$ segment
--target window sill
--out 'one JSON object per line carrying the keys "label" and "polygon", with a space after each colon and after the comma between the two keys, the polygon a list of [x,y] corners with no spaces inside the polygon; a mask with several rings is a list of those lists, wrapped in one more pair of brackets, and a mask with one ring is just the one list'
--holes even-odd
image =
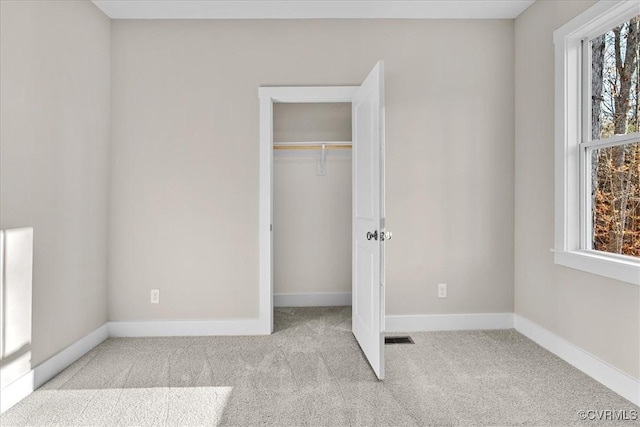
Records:
{"label": "window sill", "polygon": [[602,255],[596,252],[582,251],[569,251],[553,250],[555,264],[618,280],[640,286],[640,262]]}

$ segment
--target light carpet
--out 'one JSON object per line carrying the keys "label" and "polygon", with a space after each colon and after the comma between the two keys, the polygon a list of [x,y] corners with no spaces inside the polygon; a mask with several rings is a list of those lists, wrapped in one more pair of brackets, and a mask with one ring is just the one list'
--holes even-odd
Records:
{"label": "light carpet", "polygon": [[[44,425],[181,425],[370,426],[463,425],[470,426],[557,425],[600,424],[596,421],[580,421],[579,410],[639,411],[637,407],[513,330],[412,333],[415,345],[386,345],[386,381],[377,381],[351,332],[351,307],[282,308],[275,311],[275,332],[272,336],[246,337],[117,338],[107,340],[0,417],[1,426]],[[605,425],[638,425],[638,421],[604,421]]]}

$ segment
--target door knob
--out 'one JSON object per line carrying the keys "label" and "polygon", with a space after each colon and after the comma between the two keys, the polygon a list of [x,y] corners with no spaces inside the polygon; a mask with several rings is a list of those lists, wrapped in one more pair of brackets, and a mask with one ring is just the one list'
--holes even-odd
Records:
{"label": "door knob", "polygon": [[375,240],[379,239],[378,238],[378,234],[377,229],[374,233],[368,232],[367,233],[366,238],[367,236],[367,240],[371,240],[373,238]]}
{"label": "door knob", "polygon": [[390,240],[393,238],[392,232],[388,231],[383,232],[385,233],[381,233],[381,241]]}

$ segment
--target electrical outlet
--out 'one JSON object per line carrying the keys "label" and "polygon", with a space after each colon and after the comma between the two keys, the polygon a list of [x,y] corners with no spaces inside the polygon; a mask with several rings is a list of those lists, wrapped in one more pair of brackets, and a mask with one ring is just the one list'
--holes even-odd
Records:
{"label": "electrical outlet", "polygon": [[438,298],[447,298],[447,284],[438,284]]}
{"label": "electrical outlet", "polygon": [[158,289],[152,289],[151,291],[150,302],[153,304],[159,304],[159,298],[160,298]]}

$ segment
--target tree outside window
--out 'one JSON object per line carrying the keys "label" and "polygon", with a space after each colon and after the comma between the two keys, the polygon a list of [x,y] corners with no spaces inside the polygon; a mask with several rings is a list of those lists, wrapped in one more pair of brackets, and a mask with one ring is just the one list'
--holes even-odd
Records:
{"label": "tree outside window", "polygon": [[591,222],[590,227],[591,249],[640,258],[640,119],[638,98],[640,93],[640,14],[605,33],[590,40],[591,76],[591,104],[590,131],[585,137],[589,138],[586,159],[590,167],[590,190]]}

